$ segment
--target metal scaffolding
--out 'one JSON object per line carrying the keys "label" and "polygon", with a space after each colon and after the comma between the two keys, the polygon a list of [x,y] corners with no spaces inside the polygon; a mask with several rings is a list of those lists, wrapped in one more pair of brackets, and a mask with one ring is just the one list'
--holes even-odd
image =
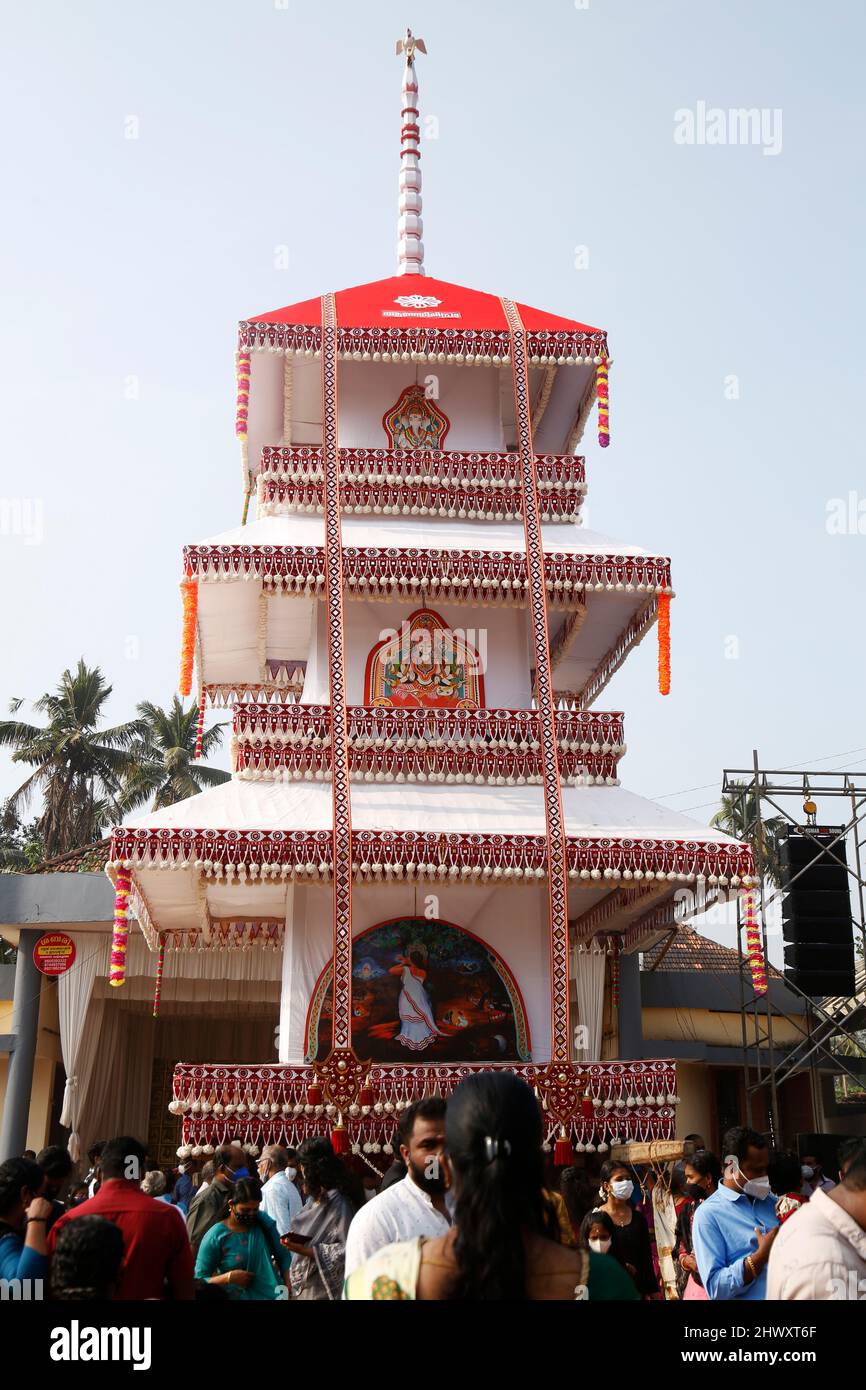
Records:
{"label": "metal scaffolding", "polygon": [[[852,998],[825,998],[819,1003],[786,979],[786,987],[806,1002],[806,1028],[797,1018],[775,1009],[777,1014],[791,1023],[802,1036],[792,1049],[779,1056],[773,1039],[773,1012],[769,997],[755,994],[743,944],[742,902],[737,901],[737,946],[739,962],[743,1060],[747,1123],[752,1124],[752,1095],[769,1088],[771,1140],[776,1144],[780,1138],[778,1090],[785,1080],[809,1068],[814,1116],[821,1114],[817,1061],[821,1055],[832,1061],[834,1068],[862,1085],[862,1081],[828,1045],[837,1035],[848,1039],[866,1061],[866,1051],[846,1027],[866,1005],[866,979],[862,965],[866,959],[866,883],[862,874],[866,850],[866,783],[845,770],[817,773],[790,769],[761,768],[757,751],[753,751],[753,766],[747,769],[724,769],[721,792],[735,810],[737,834],[756,846],[762,944],[768,967],[767,910],[785,895],[781,886],[768,891],[766,861],[772,854],[777,832],[787,824],[806,832],[816,824],[817,802],[826,798],[842,799],[851,810],[844,825],[835,824],[833,841],[827,850],[816,842],[815,860],[824,852],[845,866],[852,880],[852,929],[860,934],[862,955]],[[849,863],[833,853],[833,847],[851,839],[853,851]],[[749,1046],[755,1047],[757,1079],[751,1080]],[[800,802],[800,816],[795,816],[785,805],[793,800]],[[789,880],[788,887],[812,865],[806,864]],[[770,816],[764,812],[765,805],[772,808]],[[754,1032],[754,1042],[749,1044],[750,1030]]]}

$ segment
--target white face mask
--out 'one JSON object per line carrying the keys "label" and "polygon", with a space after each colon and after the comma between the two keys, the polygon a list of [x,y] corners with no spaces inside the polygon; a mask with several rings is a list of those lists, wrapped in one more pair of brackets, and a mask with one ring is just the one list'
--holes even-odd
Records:
{"label": "white face mask", "polygon": [[621,1179],[610,1184],[610,1190],[613,1196],[622,1200],[628,1200],[632,1195],[634,1188],[634,1184],[632,1180],[628,1179]]}
{"label": "white face mask", "polygon": [[806,1180],[811,1180],[814,1176],[814,1169],[808,1165],[803,1165],[801,1168],[802,1177]]}
{"label": "white face mask", "polygon": [[287,1167],[285,1171],[290,1181],[294,1181],[297,1175],[297,1169],[293,1167]]}
{"label": "white face mask", "polygon": [[[743,1194],[756,1199],[763,1199],[769,1196],[771,1192],[770,1181],[768,1175],[758,1179],[746,1180],[742,1189]],[[741,1170],[739,1170],[740,1178],[745,1177]]]}
{"label": "white face mask", "polygon": [[607,1254],[611,1245],[611,1238],[605,1239],[590,1239],[588,1243],[591,1251],[598,1254]]}

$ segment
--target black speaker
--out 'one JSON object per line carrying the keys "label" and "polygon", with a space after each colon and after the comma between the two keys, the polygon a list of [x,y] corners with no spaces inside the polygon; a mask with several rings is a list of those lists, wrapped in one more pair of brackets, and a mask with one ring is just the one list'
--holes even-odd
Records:
{"label": "black speaker", "polygon": [[786,890],[782,907],[785,978],[809,997],[846,996],[854,993],[854,952],[849,880],[844,839],[837,839],[844,827],[792,827],[781,845],[782,887]]}

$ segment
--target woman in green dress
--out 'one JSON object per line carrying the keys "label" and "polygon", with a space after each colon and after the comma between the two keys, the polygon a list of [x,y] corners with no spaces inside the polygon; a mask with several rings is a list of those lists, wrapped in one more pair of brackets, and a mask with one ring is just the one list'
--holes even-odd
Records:
{"label": "woman in green dress", "polygon": [[287,1297],[286,1276],[293,1256],[281,1245],[275,1221],[260,1210],[261,1186],[258,1180],[246,1178],[235,1183],[229,1203],[229,1215],[206,1233],[199,1247],[195,1269],[196,1278],[225,1287],[231,1299],[269,1301]]}
{"label": "woman in green dress", "polygon": [[475,1301],[637,1299],[631,1279],[610,1256],[562,1245],[556,1216],[544,1193],[541,1110],[531,1088],[512,1072],[490,1072],[471,1075],[455,1089],[446,1109],[447,1168],[455,1193],[454,1222],[447,1234],[437,1238],[418,1238],[384,1247],[350,1276],[344,1285],[344,1298],[351,1300],[456,1300]]}

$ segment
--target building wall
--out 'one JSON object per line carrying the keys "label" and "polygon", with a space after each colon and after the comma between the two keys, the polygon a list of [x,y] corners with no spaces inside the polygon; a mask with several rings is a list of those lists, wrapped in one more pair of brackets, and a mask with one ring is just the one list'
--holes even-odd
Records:
{"label": "building wall", "polygon": [[677,1092],[679,1096],[679,1105],[677,1111],[677,1137],[681,1138],[690,1133],[699,1133],[711,1145],[714,1128],[714,1099],[711,1070],[704,1062],[677,1062]]}
{"label": "building wall", "polygon": [[[40,997],[39,1023],[33,1081],[31,1093],[26,1146],[38,1152],[49,1140],[56,1067],[62,1064],[56,982],[43,979]],[[12,1033],[13,1000],[9,999],[0,1000],[0,1034]],[[7,1054],[0,1056],[0,1114],[5,1103],[9,1059]]]}
{"label": "building wall", "polygon": [[[742,1034],[741,1015],[737,1012],[724,1012],[707,1009],[644,1007],[642,1011],[644,1039],[650,1042],[679,1039],[730,1047],[742,1047]],[[774,1042],[788,1046],[801,1040],[802,1034],[795,1023],[780,1017],[773,1017]],[[750,1045],[754,1045],[754,1025],[748,1020]]]}

